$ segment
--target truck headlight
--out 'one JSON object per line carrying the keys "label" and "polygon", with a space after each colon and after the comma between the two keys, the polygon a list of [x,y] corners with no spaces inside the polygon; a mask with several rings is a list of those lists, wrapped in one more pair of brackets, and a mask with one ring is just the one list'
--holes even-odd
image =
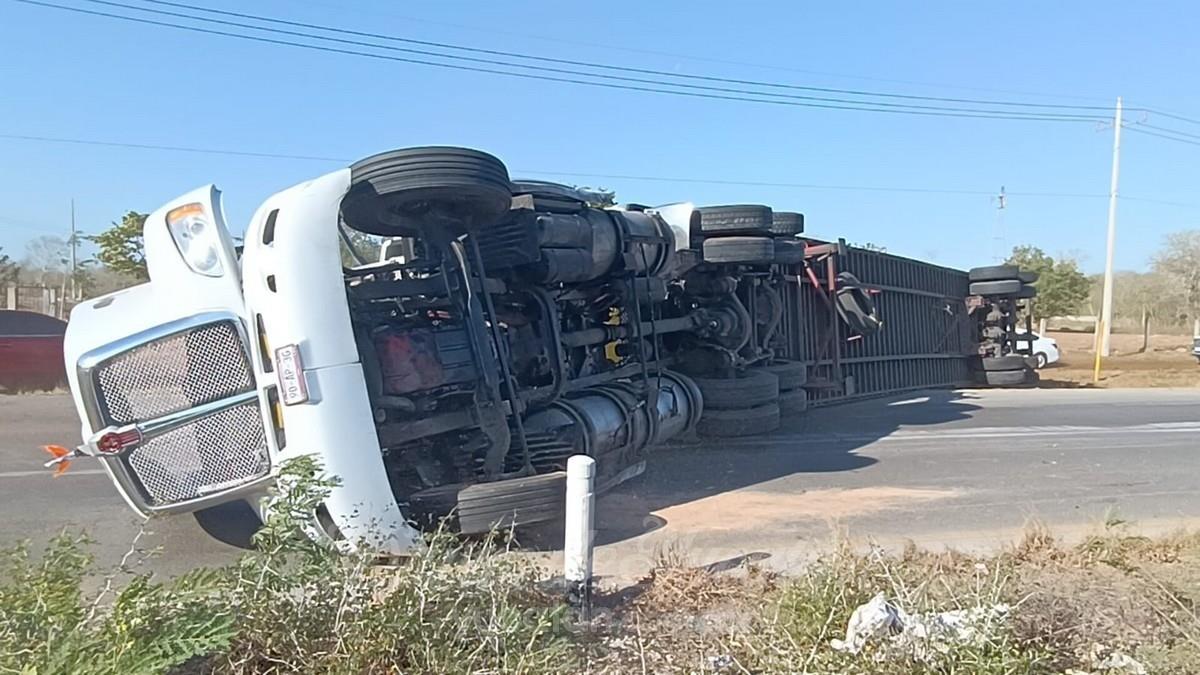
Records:
{"label": "truck headlight", "polygon": [[220,277],[224,272],[218,251],[221,244],[219,235],[201,203],[191,203],[172,209],[166,216],[168,228],[181,255],[190,268],[195,272],[209,277]]}

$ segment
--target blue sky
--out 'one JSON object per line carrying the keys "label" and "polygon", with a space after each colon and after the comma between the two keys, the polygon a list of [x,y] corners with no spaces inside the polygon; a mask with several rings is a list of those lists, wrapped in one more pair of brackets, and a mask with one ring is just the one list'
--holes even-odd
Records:
{"label": "blue sky", "polygon": [[[1004,185],[1011,194],[1004,216],[1004,244],[1034,243],[1052,254],[1076,252],[1089,272],[1102,266],[1112,132],[1097,125],[903,116],[716,101],[516,79],[306,51],[83,16],[0,0],[0,133],[351,158],[408,145],[451,144],[485,148],[505,160],[512,174],[615,189],[622,200],[650,203],[691,200],[701,204],[756,202],[805,213],[812,236],[881,244],[893,252],[960,267],[988,263],[996,250],[996,202],[988,195]],[[827,3],[451,2],[428,3],[195,0],[195,4],[422,39],[675,72],[923,95],[1108,106],[1121,94],[1129,106],[1146,106],[1200,118],[1200,45],[1194,35],[1200,7],[1188,2]],[[232,229],[239,233],[256,205],[273,192],[338,167],[338,162],[257,158],[0,139],[0,247],[16,258],[33,235],[65,232],[72,197],[81,230],[96,232],[129,208],[146,211],[198,185],[213,182],[224,190]],[[1123,148],[1117,268],[1143,269],[1167,232],[1200,227],[1200,147],[1126,132]],[[581,174],[967,191],[981,195],[729,185],[596,177]],[[1139,113],[1133,119],[1200,135],[1200,125]],[[1022,196],[1032,192],[1098,195],[1087,197]],[[109,11],[80,0],[51,1]]]}

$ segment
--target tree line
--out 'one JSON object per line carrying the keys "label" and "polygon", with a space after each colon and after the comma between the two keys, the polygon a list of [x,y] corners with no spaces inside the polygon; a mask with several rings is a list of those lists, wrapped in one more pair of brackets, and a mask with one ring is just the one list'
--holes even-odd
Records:
{"label": "tree line", "polygon": [[[1148,272],[1119,271],[1114,274],[1113,295],[1113,326],[1130,328],[1141,325],[1144,319],[1160,330],[1188,329],[1200,315],[1200,230],[1188,230],[1167,234],[1159,250],[1151,257]],[[1006,263],[1039,273],[1038,295],[1031,305],[1034,319],[1085,315],[1096,316],[1101,313],[1103,274],[1087,276],[1080,270],[1076,257],[1064,255],[1056,259],[1035,246],[1023,245],[1014,248]]]}
{"label": "tree line", "polygon": [[74,242],[68,238],[52,235],[39,236],[26,243],[24,256],[17,261],[0,249],[0,285],[14,283],[67,289],[73,287],[80,298],[94,297],[136,284],[148,279],[142,241],[142,231],[147,214],[129,210],[119,221],[110,223],[110,227],[94,235],[79,235],[79,241],[91,243],[95,248],[94,255],[78,260],[73,272],[71,268],[71,248]]}

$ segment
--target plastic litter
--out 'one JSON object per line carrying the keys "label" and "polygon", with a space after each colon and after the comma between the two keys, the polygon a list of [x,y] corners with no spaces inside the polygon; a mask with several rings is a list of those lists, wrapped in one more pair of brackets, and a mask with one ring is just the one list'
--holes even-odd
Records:
{"label": "plastic litter", "polygon": [[878,593],[871,600],[855,609],[848,621],[845,640],[835,639],[831,640],[832,647],[836,650],[856,654],[860,652],[869,640],[880,636],[897,634],[902,632],[907,617],[902,610],[889,603],[883,593]]}
{"label": "plastic litter", "polygon": [[982,644],[990,637],[995,627],[1005,620],[1010,610],[1007,604],[974,607],[931,614],[910,614],[888,600],[883,593],[878,593],[868,602],[855,609],[848,623],[845,638],[831,640],[831,646],[836,650],[858,655],[870,642],[878,643],[883,648],[877,656],[886,659],[888,654],[899,652],[924,661],[945,653],[957,646]]}

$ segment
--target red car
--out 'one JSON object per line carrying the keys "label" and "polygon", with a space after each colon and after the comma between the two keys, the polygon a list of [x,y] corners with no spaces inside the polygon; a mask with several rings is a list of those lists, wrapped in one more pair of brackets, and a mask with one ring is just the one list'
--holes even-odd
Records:
{"label": "red car", "polygon": [[10,392],[41,389],[46,390],[66,385],[66,380],[63,353],[63,339],[67,323],[54,317],[34,312],[15,310],[0,310],[0,391]]}

